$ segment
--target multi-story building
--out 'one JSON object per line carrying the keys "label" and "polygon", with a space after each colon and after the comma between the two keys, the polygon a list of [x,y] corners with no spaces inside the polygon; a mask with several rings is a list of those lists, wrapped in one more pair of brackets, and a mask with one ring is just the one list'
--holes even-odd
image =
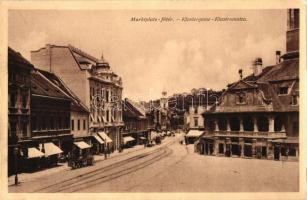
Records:
{"label": "multi-story building", "polygon": [[[172,116],[171,119],[171,126],[173,130],[178,128],[183,129],[189,129],[190,127],[195,125],[194,118],[191,119],[190,115],[196,110],[191,110],[191,109],[200,107],[200,110],[208,109],[215,104],[217,100],[221,95],[223,91],[216,91],[209,89],[202,88],[198,89],[192,89],[190,93],[174,94],[168,98],[169,110]],[[198,120],[200,123],[198,124],[204,123],[200,121],[202,117],[199,116]]]}
{"label": "multi-story building", "polygon": [[60,153],[68,154],[71,149],[73,141],[73,136],[70,128],[71,106],[72,100],[61,88],[51,81],[46,77],[38,70],[34,70],[31,75],[31,127],[32,131],[30,139],[35,143],[34,147],[38,147],[39,150],[45,153],[45,157],[56,157]]}
{"label": "multi-story building", "polygon": [[148,120],[146,114],[145,108],[140,104],[126,98],[123,103],[123,118],[125,126],[125,129],[123,135],[124,144],[126,145],[128,143],[135,145],[136,144],[141,144],[148,140],[149,127],[148,126]]}
{"label": "multi-story building", "polygon": [[104,60],[104,58],[98,59],[70,45],[64,46],[51,45],[47,44],[46,46],[36,51],[31,51],[31,60],[34,65],[40,69],[57,74],[63,81],[90,111],[89,128],[93,135],[101,131],[106,133],[110,137],[112,142],[108,146],[113,150],[121,146],[122,139],[121,135],[124,125],[122,119],[122,107],[121,103],[122,95],[122,81],[120,77],[112,71],[109,63]]}
{"label": "multi-story building", "polygon": [[149,113],[153,118],[154,128],[156,130],[160,130],[164,131],[170,129],[170,114],[168,106],[168,103],[167,92],[165,91],[162,92],[162,96],[160,99],[156,100],[152,100],[149,102],[148,109],[147,109]]}
{"label": "multi-story building", "polygon": [[200,130],[204,129],[204,119],[202,115],[205,109],[205,107],[203,106],[190,106],[189,110],[187,111],[185,117],[186,115],[187,126],[189,130],[194,129]]}
{"label": "multi-story building", "polygon": [[205,154],[245,157],[252,157],[274,159],[278,160],[283,159],[298,159],[299,145],[298,143],[299,131],[299,45],[299,22],[299,9],[290,9],[288,13],[288,27],[286,48],[287,52],[281,57],[279,51],[276,52],[276,65],[270,66],[262,68],[262,58],[257,58],[254,63],[254,73],[248,77],[242,78],[242,73],[240,74],[241,80],[229,85],[227,89],[222,95],[217,105],[204,113],[206,131],[200,141],[202,145],[200,151]]}
{"label": "multi-story building", "polygon": [[74,137],[74,141],[83,140],[84,140],[88,143],[91,143],[91,137],[89,133],[89,110],[81,101],[69,88],[58,76],[53,73],[46,71],[37,69],[40,73],[52,83],[61,89],[64,93],[68,95],[72,101],[71,106],[70,121],[71,133]]}
{"label": "multi-story building", "polygon": [[14,148],[18,148],[17,146],[27,141],[31,134],[30,117],[30,106],[31,84],[31,72],[34,68],[32,64],[27,61],[22,55],[10,48],[8,48],[8,174],[12,174],[15,170],[15,166],[14,162],[15,158],[15,154],[18,155],[16,149],[14,154]]}

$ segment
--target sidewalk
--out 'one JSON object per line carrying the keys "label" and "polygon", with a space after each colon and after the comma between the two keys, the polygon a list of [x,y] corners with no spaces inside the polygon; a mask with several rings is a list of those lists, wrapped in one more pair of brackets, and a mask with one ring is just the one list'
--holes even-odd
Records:
{"label": "sidewalk", "polygon": [[[39,171],[31,173],[24,173],[18,174],[18,179],[21,184],[28,182],[31,182],[43,178],[41,177],[46,177],[60,172],[71,171],[71,169],[68,165],[67,162],[65,163],[60,163],[57,167],[49,168]],[[104,154],[98,155],[94,155],[95,162],[98,163],[105,160],[106,164],[116,163],[130,154],[132,154],[136,153],[141,150],[148,151],[152,150],[159,147],[161,145],[157,145],[154,147],[146,147],[145,149],[144,145],[136,145],[136,146],[129,148],[125,149],[120,153],[117,151],[113,152],[107,159],[105,159]],[[176,137],[167,137],[162,141],[162,145],[173,139],[175,139],[181,136],[181,134],[176,134]],[[8,178],[8,186],[14,186],[14,180],[15,176],[13,175],[9,177]]]}

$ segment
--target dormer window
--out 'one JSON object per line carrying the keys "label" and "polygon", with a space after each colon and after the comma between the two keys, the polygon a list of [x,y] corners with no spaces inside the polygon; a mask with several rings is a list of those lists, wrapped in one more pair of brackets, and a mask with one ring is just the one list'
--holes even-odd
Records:
{"label": "dormer window", "polygon": [[246,104],[246,94],[242,92],[241,93],[237,93],[237,99],[236,103],[239,104]]}
{"label": "dormer window", "polygon": [[278,92],[279,95],[287,95],[288,93],[288,87],[279,87]]}

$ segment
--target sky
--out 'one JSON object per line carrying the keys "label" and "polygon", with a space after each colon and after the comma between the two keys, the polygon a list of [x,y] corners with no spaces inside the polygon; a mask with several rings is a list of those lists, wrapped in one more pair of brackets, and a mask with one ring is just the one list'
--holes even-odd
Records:
{"label": "sky", "polygon": [[[285,54],[287,15],[286,10],[272,10],[87,10],[9,10],[9,26],[8,43],[10,47],[19,52],[30,61],[30,51],[39,49],[47,44],[64,45],[70,44],[100,59],[102,53],[111,66],[114,72],[121,76],[123,80],[123,97],[127,97],[137,101],[155,99],[160,98],[163,90],[167,91],[168,96],[176,93],[189,92],[194,88],[207,88],[218,90],[225,88],[227,84],[239,79],[238,69],[243,69],[243,77],[252,73],[251,64],[256,57],[261,57],[265,66],[275,64],[275,51],[279,50]],[[247,21],[225,22],[212,21],[208,22],[181,22],[181,17],[244,17]],[[131,22],[132,17],[171,17],[175,20],[171,22]]]}

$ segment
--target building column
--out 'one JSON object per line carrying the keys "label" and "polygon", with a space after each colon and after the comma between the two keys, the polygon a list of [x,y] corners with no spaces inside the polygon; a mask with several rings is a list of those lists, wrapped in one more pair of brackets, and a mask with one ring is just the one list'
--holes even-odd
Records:
{"label": "building column", "polygon": [[254,132],[258,132],[258,128],[257,119],[256,117],[253,118]]}
{"label": "building column", "polygon": [[217,156],[218,155],[219,147],[219,142],[218,137],[215,137],[214,140],[214,146],[213,155]]}
{"label": "building column", "polygon": [[274,132],[274,116],[269,116],[269,132]]}
{"label": "building column", "polygon": [[299,148],[298,147],[294,148],[296,149],[296,158],[299,158]]}
{"label": "building column", "polygon": [[240,157],[243,158],[244,156],[244,139],[243,138],[239,138],[239,143],[241,148],[241,152],[239,153],[241,153]]}
{"label": "building column", "polygon": [[273,147],[272,140],[268,140],[267,143],[267,157],[270,161],[271,160],[274,158],[273,152],[274,154],[274,148]]}
{"label": "building column", "polygon": [[256,156],[256,149],[257,139],[253,138],[252,141],[252,157],[255,158]]}
{"label": "building column", "polygon": [[241,117],[239,117],[240,125],[240,130],[238,131],[243,132],[244,131],[243,122],[243,118]]}
{"label": "building column", "polygon": [[231,130],[230,125],[229,118],[226,119],[227,128],[227,132],[230,132]]}
{"label": "building column", "polygon": [[218,122],[217,118],[214,123],[215,123],[215,131],[219,131]]}

